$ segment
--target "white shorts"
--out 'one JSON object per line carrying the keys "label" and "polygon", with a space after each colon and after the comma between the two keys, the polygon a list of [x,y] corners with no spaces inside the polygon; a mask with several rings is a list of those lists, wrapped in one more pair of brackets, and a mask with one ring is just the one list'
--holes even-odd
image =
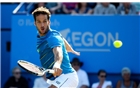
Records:
{"label": "white shorts", "polygon": [[47,82],[48,84],[56,86],[58,88],[77,88],[79,82],[78,77],[76,72],[72,72],[74,73],[62,74],[54,80],[53,81],[49,80],[47,80]]}

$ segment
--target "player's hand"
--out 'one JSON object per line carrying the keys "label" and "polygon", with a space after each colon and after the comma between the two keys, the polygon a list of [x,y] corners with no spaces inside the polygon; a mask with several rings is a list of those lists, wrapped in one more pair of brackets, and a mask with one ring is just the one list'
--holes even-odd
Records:
{"label": "player's hand", "polygon": [[53,77],[60,76],[62,72],[62,69],[60,68],[53,68],[54,72],[53,74],[55,76]]}
{"label": "player's hand", "polygon": [[80,56],[80,52],[74,51],[73,49],[72,53],[77,54],[75,55]]}

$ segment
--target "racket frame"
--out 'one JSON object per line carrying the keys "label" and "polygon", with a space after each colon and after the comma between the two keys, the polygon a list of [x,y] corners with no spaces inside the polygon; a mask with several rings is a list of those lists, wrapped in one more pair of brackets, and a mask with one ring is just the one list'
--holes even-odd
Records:
{"label": "racket frame", "polygon": [[[19,66],[30,73],[35,75],[38,76],[42,76],[46,73],[48,72],[49,73],[54,73],[54,70],[48,69],[43,68],[36,65],[27,61],[23,60],[18,60],[18,62],[17,62]],[[39,69],[42,73],[42,75],[27,69],[25,69],[27,68],[23,66],[19,63],[22,62],[28,63],[34,66]],[[41,69],[43,70],[40,70]]]}

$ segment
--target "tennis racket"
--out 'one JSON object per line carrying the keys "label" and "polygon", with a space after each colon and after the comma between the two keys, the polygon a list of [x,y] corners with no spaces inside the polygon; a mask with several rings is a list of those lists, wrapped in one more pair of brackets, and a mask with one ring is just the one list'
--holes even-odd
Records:
{"label": "tennis racket", "polygon": [[52,73],[53,75],[54,71],[55,70],[50,69],[46,69],[42,67],[40,67],[30,62],[23,60],[18,60],[17,62],[20,67],[29,72],[33,74],[38,76],[42,76],[46,73]]}

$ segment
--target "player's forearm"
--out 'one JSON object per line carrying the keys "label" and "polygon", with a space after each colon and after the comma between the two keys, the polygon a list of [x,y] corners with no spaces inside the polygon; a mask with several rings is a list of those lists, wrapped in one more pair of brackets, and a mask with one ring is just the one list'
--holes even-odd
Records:
{"label": "player's forearm", "polygon": [[60,64],[61,64],[63,56],[62,58],[62,56],[61,52],[57,52],[55,55],[54,60],[55,58],[55,61],[59,63]]}
{"label": "player's forearm", "polygon": [[62,47],[55,47],[53,50],[55,63],[54,66],[59,67],[60,67],[60,64],[61,66],[63,56],[62,51]]}
{"label": "player's forearm", "polygon": [[65,39],[66,38],[63,38],[66,48],[67,51],[70,52],[72,51],[72,48]]}
{"label": "player's forearm", "polygon": [[73,49],[69,43],[68,44],[67,40],[64,39],[66,38],[63,38],[67,52],[71,52],[77,55],[80,55],[80,53],[73,50]]}

